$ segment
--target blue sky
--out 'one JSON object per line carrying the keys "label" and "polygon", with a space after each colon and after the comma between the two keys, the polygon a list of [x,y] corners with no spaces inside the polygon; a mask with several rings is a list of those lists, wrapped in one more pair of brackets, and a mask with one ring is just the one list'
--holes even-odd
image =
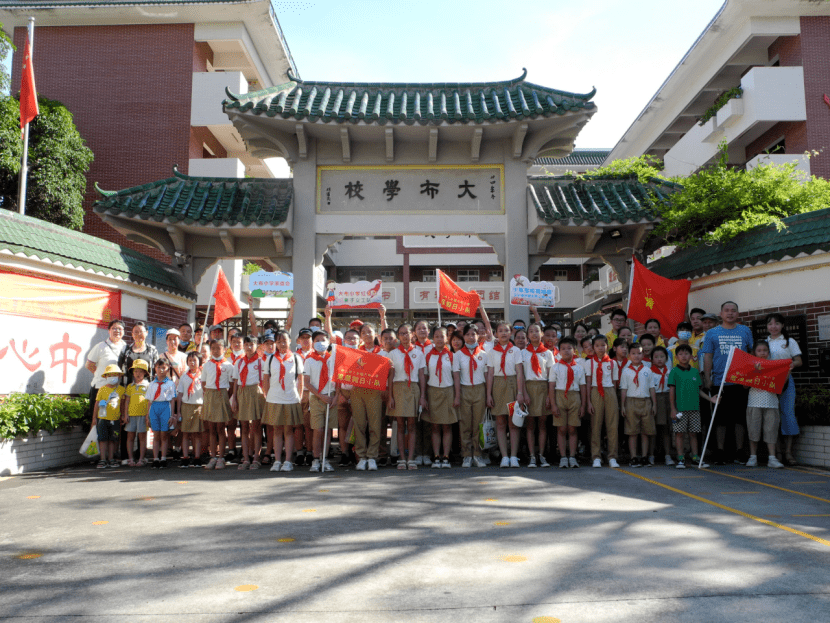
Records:
{"label": "blue sky", "polygon": [[613,147],[723,4],[723,0],[702,0],[677,2],[602,0],[581,3],[552,0],[546,2],[445,1],[423,0],[419,2],[367,0],[357,3],[275,0],[281,25],[302,78],[309,80],[411,82],[458,82],[503,80],[518,77],[526,66],[529,81],[548,87],[587,93],[596,85],[598,112],[578,136],[576,147]]}

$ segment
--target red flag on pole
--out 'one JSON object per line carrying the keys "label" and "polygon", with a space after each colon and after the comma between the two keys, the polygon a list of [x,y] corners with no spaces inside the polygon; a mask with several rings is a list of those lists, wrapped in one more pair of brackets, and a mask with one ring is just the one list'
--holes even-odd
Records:
{"label": "red flag on pole", "polygon": [[760,359],[736,348],[733,353],[724,379],[729,382],[765,390],[777,394],[781,393],[789,375],[791,359],[777,360]]}
{"label": "red flag on pole", "polygon": [[383,356],[354,349],[338,347],[335,352],[335,365],[333,378],[335,382],[348,384],[356,387],[381,391],[386,391],[389,371],[391,367],[391,360]]}
{"label": "red flag on pole", "polygon": [[463,290],[454,282],[441,270],[436,270],[439,281],[438,294],[440,307],[448,311],[453,312],[463,317],[474,317],[480,304],[480,296],[475,292],[468,292]]}
{"label": "red flag on pole", "polygon": [[668,336],[677,336],[676,326],[685,319],[691,282],[685,279],[679,280],[671,280],[658,275],[647,269],[635,258],[633,258],[631,281],[629,294],[628,317],[638,322],[643,323],[652,318],[657,319],[660,323],[662,334]]}
{"label": "red flag on pole", "polygon": [[221,266],[218,269],[217,280],[212,295],[215,299],[214,318],[213,324],[218,324],[229,318],[233,317],[241,313],[241,309],[225,276]]}
{"label": "red flag on pole", "polygon": [[32,53],[31,44],[27,32],[27,36],[22,69],[22,76],[20,94],[20,124],[21,130],[36,117],[39,113],[32,60]]}

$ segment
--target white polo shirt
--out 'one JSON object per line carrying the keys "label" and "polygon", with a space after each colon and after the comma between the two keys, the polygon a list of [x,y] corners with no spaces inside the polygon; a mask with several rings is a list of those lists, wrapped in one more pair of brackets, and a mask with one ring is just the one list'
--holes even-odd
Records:
{"label": "white polo shirt", "polygon": [[[413,346],[406,354],[400,346],[385,355],[391,360],[394,371],[393,382],[403,382],[418,383],[419,379],[419,371],[425,367],[425,356],[420,348]],[[412,363],[412,368],[408,380],[405,367],[405,358],[408,357]],[[427,346],[428,351],[432,349],[431,345]]]}
{"label": "white polo shirt", "polygon": [[[633,365],[629,364],[623,371],[620,380],[620,389],[627,392],[626,396],[630,398],[650,398],[650,391],[653,387],[653,376],[648,366],[642,364],[642,368],[638,371],[635,371]],[[638,378],[639,384],[634,383],[635,376]]]}
{"label": "white polo shirt", "polygon": [[[472,358],[465,353],[463,349],[454,354],[453,365],[453,372],[460,372],[460,381],[463,386],[470,386],[484,384],[486,380],[487,360],[488,358],[487,351],[482,348],[477,354],[475,348],[469,353],[474,354],[474,358]],[[472,377],[472,383],[470,377],[470,370],[473,359],[475,364]]]}
{"label": "white polo shirt", "polygon": [[[487,354],[487,364],[488,368],[493,368],[495,377],[512,376],[516,376],[515,365],[523,363],[522,351],[514,345],[510,344],[505,353],[496,350],[495,345]],[[505,363],[503,372],[501,368],[503,354]]]}
{"label": "white polo shirt", "polygon": [[[550,368],[549,382],[554,383],[555,389],[564,391],[568,386],[568,366],[564,363],[558,362]],[[575,365],[572,366],[573,372],[573,381],[568,391],[579,391],[580,386],[586,385],[586,380],[584,367],[574,360]]]}
{"label": "white polo shirt", "polygon": [[[452,372],[455,355],[448,350],[439,355],[434,347],[427,356],[426,367],[426,371],[428,375],[427,383],[429,387],[442,388],[451,387],[454,385]],[[442,366],[441,373],[441,378],[439,382],[437,368],[440,357]]]}
{"label": "white polo shirt", "polygon": [[540,370],[538,375],[533,371],[531,361],[534,354],[526,349],[521,351],[523,367],[525,375],[525,379],[529,381],[547,381],[549,377],[549,371],[556,362],[553,353],[548,349],[541,353],[537,353]]}

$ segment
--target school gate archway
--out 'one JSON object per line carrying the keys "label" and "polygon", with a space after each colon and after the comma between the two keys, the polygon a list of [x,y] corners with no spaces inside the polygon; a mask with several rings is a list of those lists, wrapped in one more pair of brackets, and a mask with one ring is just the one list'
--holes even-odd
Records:
{"label": "school gate archway", "polygon": [[[210,265],[222,257],[261,260],[295,274],[296,314],[303,319],[315,314],[314,269],[322,264],[327,248],[346,236],[433,234],[477,236],[492,246],[507,274],[531,275],[550,257],[600,257],[626,278],[625,258],[640,245],[655,219],[654,201],[660,199],[661,187],[626,179],[576,181],[570,178],[528,178],[528,166],[538,157],[564,157],[571,153],[576,135],[596,111],[593,95],[564,92],[526,82],[526,74],[505,82],[454,84],[332,83],[294,80],[285,84],[248,94],[229,94],[222,106],[254,157],[284,157],[294,168],[291,180],[192,177],[175,172],[171,178],[116,192],[104,192],[94,209],[103,219],[130,239],[151,245],[177,258],[180,269],[196,284]],[[505,300],[505,318],[525,317],[528,309],[510,306]]]}

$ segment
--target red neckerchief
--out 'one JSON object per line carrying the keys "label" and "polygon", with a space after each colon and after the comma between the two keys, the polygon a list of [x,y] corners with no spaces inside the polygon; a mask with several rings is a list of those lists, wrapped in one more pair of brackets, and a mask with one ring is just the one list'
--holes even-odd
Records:
{"label": "red neckerchief", "polygon": [[592,363],[592,371],[594,370],[594,366],[596,363],[596,377],[598,392],[600,396],[604,398],[603,374],[604,375],[602,363],[612,361],[606,353],[600,361],[595,354],[591,359]]}
{"label": "red neckerchief", "polygon": [[371,351],[368,351],[365,346],[362,343],[359,347],[359,350],[376,354],[379,353],[382,349],[380,345],[376,345]]}
{"label": "red neckerchief", "polygon": [[153,400],[158,400],[159,397],[161,393],[163,382],[157,381],[157,387]]}
{"label": "red neckerchief", "polygon": [[220,388],[219,382],[220,384],[221,367],[224,363],[225,359],[217,360],[212,358],[211,361],[215,365],[216,369],[215,376],[215,387],[218,391]]}
{"label": "red neckerchief", "polygon": [[471,354],[470,349],[466,345],[460,351],[464,353],[469,357],[470,361],[469,367],[470,379],[470,384],[473,385],[474,372],[477,370],[478,365],[475,358],[479,353],[484,352],[484,348],[480,345],[478,343]]}
{"label": "red neckerchief", "polygon": [[[246,356],[240,358],[244,363],[243,368],[240,373],[240,380],[243,387],[246,385],[247,376],[248,372],[248,366],[259,359],[258,355],[255,352],[254,355],[250,358]],[[261,376],[261,365],[260,367],[260,378]]]}
{"label": "red neckerchief", "polygon": [[432,345],[432,341],[428,339],[422,344],[417,339],[412,343],[412,347],[418,347],[425,355],[425,351],[428,346]]}
{"label": "red neckerchief", "polygon": [[666,376],[668,372],[667,366],[658,367],[652,364],[651,370],[659,373],[660,377],[660,381],[657,388],[658,391],[664,391],[665,387]]}
{"label": "red neckerchief", "polygon": [[531,343],[527,346],[526,350],[532,354],[531,359],[531,367],[533,372],[536,376],[540,376],[541,372],[541,366],[539,362],[538,354],[549,351],[541,342],[538,349],[534,349]]}
{"label": "red neckerchief", "polygon": [[199,374],[200,376],[200,371],[197,367],[196,373],[187,372],[187,376],[191,379],[191,382],[187,392],[188,397],[192,396],[196,390],[196,386],[197,380],[200,384]]}
{"label": "red neckerchief", "polygon": [[320,375],[318,381],[318,392],[322,392],[329,380],[328,363],[327,363],[331,355],[331,352],[326,352],[324,356],[315,351],[310,354],[308,358],[319,361],[322,363]]}
{"label": "red neckerchief", "polygon": [[505,368],[506,362],[506,357],[508,352],[513,346],[512,344],[508,345],[507,350],[504,349],[498,341],[494,346],[493,350],[497,351],[502,353],[501,360],[500,368],[504,376],[507,376]]}
{"label": "red neckerchief", "polygon": [[408,387],[411,386],[411,373],[413,369],[413,364],[409,355],[409,353],[413,350],[414,346],[410,345],[409,349],[404,349],[403,345],[399,345],[398,349],[404,354],[404,368],[407,378],[407,383]]}
{"label": "red neckerchief", "polygon": [[293,354],[291,351],[287,351],[284,357],[280,356],[278,352],[274,357],[280,362],[280,371],[279,380],[283,391],[285,391],[285,381],[286,367],[283,362],[287,362],[292,356]]}
{"label": "red neckerchief", "polygon": [[635,386],[639,388],[639,372],[643,369],[644,365],[644,364],[641,363],[639,367],[635,367],[633,364],[629,367],[635,372],[634,381]]}
{"label": "red neckerchief", "polygon": [[436,371],[438,376],[439,382],[439,387],[442,382],[442,373],[443,355],[448,353],[450,362],[451,364],[453,361],[453,354],[445,345],[443,349],[439,351],[434,347],[426,357],[426,361],[428,366],[430,358],[434,355],[438,355],[438,359],[436,365]]}
{"label": "red neckerchief", "polygon": [[629,363],[626,359],[624,363],[620,363],[620,362],[616,357],[613,361],[617,368],[618,372],[618,379],[621,379],[622,373],[622,372],[626,366]]}
{"label": "red neckerchief", "polygon": [[576,360],[572,359],[570,363],[562,361],[559,362],[566,366],[567,370],[567,379],[565,391],[565,396],[567,399],[568,392],[575,379],[574,371],[573,368],[578,364]]}
{"label": "red neckerchief", "polygon": [[235,365],[237,361],[244,358],[245,357],[244,353],[241,355],[235,355],[231,350],[230,357],[232,365]]}
{"label": "red neckerchief", "polygon": [[315,351],[312,350],[308,351],[308,353],[307,353],[300,348],[296,350],[296,354],[304,361]]}

